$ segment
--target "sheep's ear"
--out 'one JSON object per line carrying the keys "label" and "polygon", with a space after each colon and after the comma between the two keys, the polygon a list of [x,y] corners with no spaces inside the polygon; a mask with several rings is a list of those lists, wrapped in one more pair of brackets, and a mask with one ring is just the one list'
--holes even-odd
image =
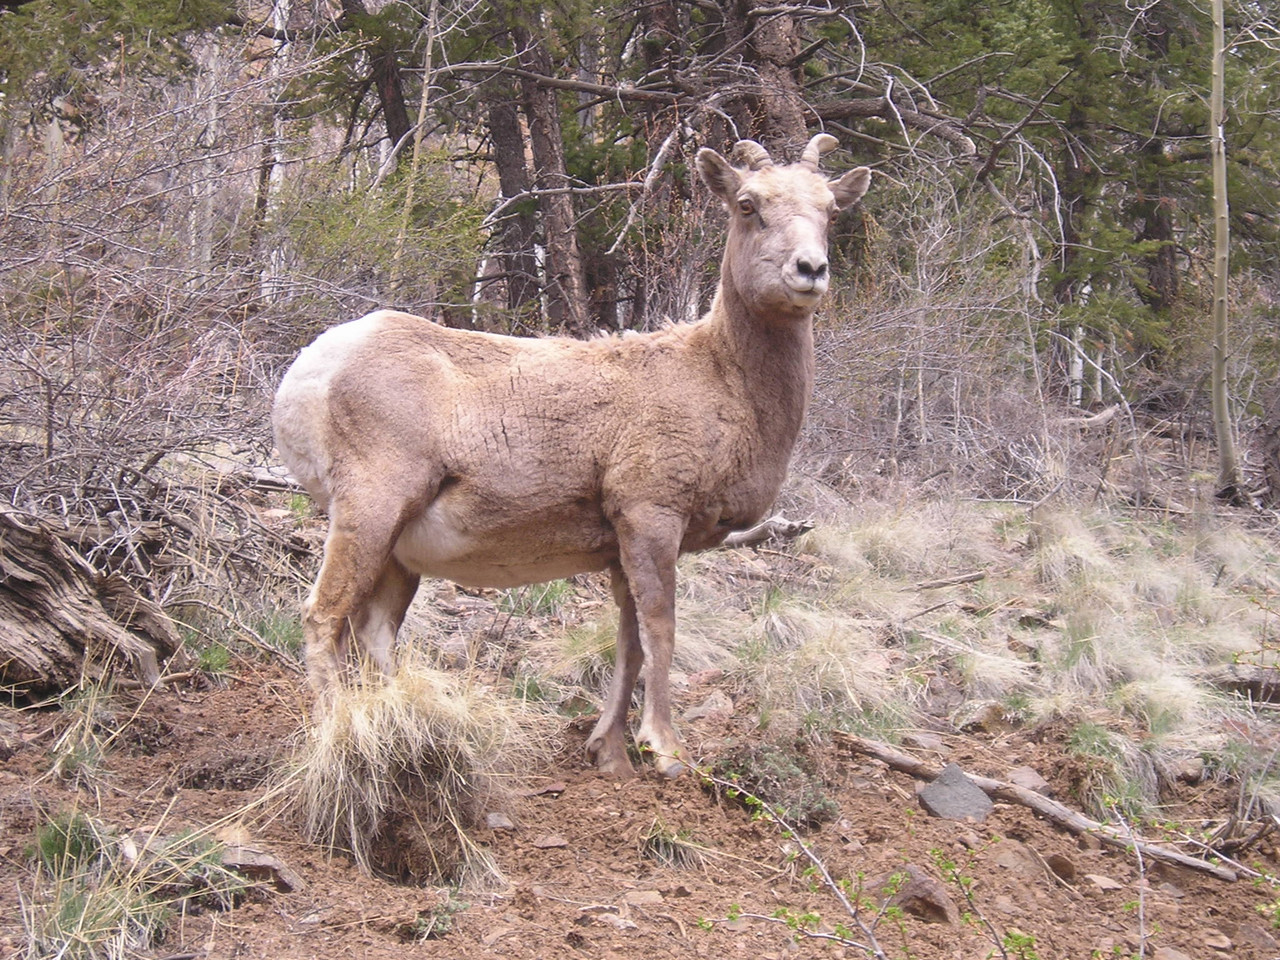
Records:
{"label": "sheep's ear", "polygon": [[696,162],[697,168],[704,182],[717,196],[727,203],[733,202],[741,185],[741,178],[739,172],[727,160],[714,150],[704,147],[698,151]]}
{"label": "sheep's ear", "polygon": [[847,209],[855,203],[867,192],[871,179],[871,170],[864,166],[851,169],[839,179],[831,184],[838,208],[842,210]]}

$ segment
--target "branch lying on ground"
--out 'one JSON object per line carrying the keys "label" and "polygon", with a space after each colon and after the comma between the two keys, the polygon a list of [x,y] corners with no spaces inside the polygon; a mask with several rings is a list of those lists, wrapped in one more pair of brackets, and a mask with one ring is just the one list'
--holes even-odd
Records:
{"label": "branch lying on ground", "polygon": [[[1075,834],[1091,834],[1106,844],[1122,849],[1137,848],[1147,857],[1205,872],[1222,880],[1235,881],[1238,875],[1235,871],[1167,848],[1154,845],[1108,825],[1097,822],[1035,791],[1005,781],[968,774],[971,780],[992,798],[1020,804]],[[882,761],[892,768],[923,779],[933,780],[942,772],[933,766],[884,743],[837,731],[832,735],[836,742],[855,753],[867,755]]]}
{"label": "branch lying on ground", "polygon": [[796,538],[812,530],[816,524],[813,520],[791,521],[777,514],[748,529],[731,533],[723,540],[723,546],[733,548],[748,546],[756,546],[772,539],[788,540]]}

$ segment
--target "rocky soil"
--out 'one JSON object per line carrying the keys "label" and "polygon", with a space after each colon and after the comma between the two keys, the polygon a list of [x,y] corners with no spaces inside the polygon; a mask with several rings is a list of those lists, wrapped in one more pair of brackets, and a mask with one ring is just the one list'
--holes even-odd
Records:
{"label": "rocky soil", "polygon": [[[30,846],[37,827],[62,810],[82,809],[123,835],[169,834],[216,824],[222,839],[264,852],[272,866],[232,910],[191,902],[174,916],[153,957],[408,957],[601,958],[863,956],[848,940],[868,940],[784,831],[691,776],[671,783],[647,774],[622,782],[598,778],[583,762],[581,725],[566,722],[559,758],[528,774],[515,796],[475,831],[505,879],[489,891],[400,884],[363,875],[346,859],[302,841],[296,820],[271,788],[298,739],[305,695],[301,678],[277,666],[244,662],[224,684],[152,694],[140,706],[121,697],[102,720],[122,730],[93,776],[70,781],[50,773],[50,748],[67,721],[61,711],[2,709],[0,722],[0,956],[22,956],[27,948],[23,911],[50,893],[34,880]],[[1233,883],[1074,835],[1017,804],[996,802],[983,822],[943,819],[927,813],[918,800],[919,781],[829,742],[807,759],[832,802],[829,819],[802,835],[826,870],[869,903],[861,915],[886,956],[931,958],[1034,957],[1072,959],[1147,954],[1165,959],[1280,958],[1280,937],[1262,911],[1278,893],[1244,875]],[[955,736],[923,735],[905,747],[934,764],[953,762],[971,773],[1002,778],[1021,766],[1041,774],[1056,797],[1071,807],[1084,772],[1048,729]],[[1235,806],[1234,786],[1218,783],[1183,784],[1168,795],[1164,820],[1188,832],[1214,827]],[[693,748],[751,734],[722,708],[683,726]],[[1277,873],[1275,838],[1265,836],[1239,852],[1239,859],[1256,870]],[[684,708],[729,700],[712,679],[687,693]],[[806,929],[825,938],[798,934],[785,918]]]}

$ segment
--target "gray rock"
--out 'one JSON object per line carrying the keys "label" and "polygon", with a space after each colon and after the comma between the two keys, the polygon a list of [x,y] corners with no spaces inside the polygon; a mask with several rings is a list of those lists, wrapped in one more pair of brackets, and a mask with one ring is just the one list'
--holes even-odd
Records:
{"label": "gray rock", "polygon": [[1204,780],[1205,772],[1205,763],[1203,757],[1196,756],[1185,758],[1178,763],[1176,775],[1178,780],[1190,784],[1198,784]]}
{"label": "gray rock", "polygon": [[947,764],[937,778],[919,791],[918,798],[927,811],[937,817],[956,820],[972,819],[979,822],[985,820],[993,808],[992,800],[955,764]]}
{"label": "gray rock", "polygon": [[486,814],[486,825],[489,829],[497,831],[498,830],[510,831],[516,829],[514,822],[505,813],[493,811]]}
{"label": "gray rock", "polygon": [[1216,929],[1211,928],[1204,931],[1203,938],[1206,945],[1215,950],[1225,952],[1233,950],[1233,941],[1221,931]]}

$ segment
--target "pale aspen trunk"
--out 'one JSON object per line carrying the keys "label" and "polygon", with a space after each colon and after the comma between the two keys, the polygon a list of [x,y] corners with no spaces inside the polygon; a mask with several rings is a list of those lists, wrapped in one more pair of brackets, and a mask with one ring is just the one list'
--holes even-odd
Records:
{"label": "pale aspen trunk", "polygon": [[1211,368],[1211,400],[1219,466],[1217,487],[1219,496],[1234,500],[1241,495],[1241,477],[1230,416],[1227,390],[1228,316],[1227,290],[1229,259],[1229,208],[1227,190],[1224,126],[1224,23],[1223,0],[1212,0],[1213,26],[1213,45],[1210,152],[1212,165],[1215,224],[1212,321],[1213,337]]}
{"label": "pale aspen trunk", "polygon": [[[259,227],[269,222],[278,207],[280,194],[284,183],[285,163],[285,117],[280,101],[285,82],[284,78],[291,55],[289,41],[279,40],[274,55],[268,59],[267,71],[272,80],[269,87],[272,104],[272,127],[270,135],[263,147],[263,170],[259,180],[259,193],[255,205]],[[272,243],[260,271],[260,294],[265,301],[274,302],[282,297],[282,278],[285,266],[285,254],[281,245]],[[275,0],[272,7],[271,24],[277,35],[283,35],[289,23],[292,0]]]}
{"label": "pale aspen trunk", "polygon": [[[188,214],[189,248],[193,258],[188,286],[195,289],[202,285],[212,266],[213,257],[214,208],[219,173],[217,160],[206,155],[197,165],[198,174],[191,187],[192,201]],[[194,92],[196,107],[204,121],[199,140],[204,150],[209,150],[221,134],[222,120],[219,96],[219,64],[221,50],[217,42],[207,40],[199,45],[196,52],[196,61],[199,67],[194,80]]]}
{"label": "pale aspen trunk", "polygon": [[1072,329],[1068,375],[1069,387],[1069,404],[1074,407],[1082,406],[1084,379],[1083,327],[1077,324]]}

